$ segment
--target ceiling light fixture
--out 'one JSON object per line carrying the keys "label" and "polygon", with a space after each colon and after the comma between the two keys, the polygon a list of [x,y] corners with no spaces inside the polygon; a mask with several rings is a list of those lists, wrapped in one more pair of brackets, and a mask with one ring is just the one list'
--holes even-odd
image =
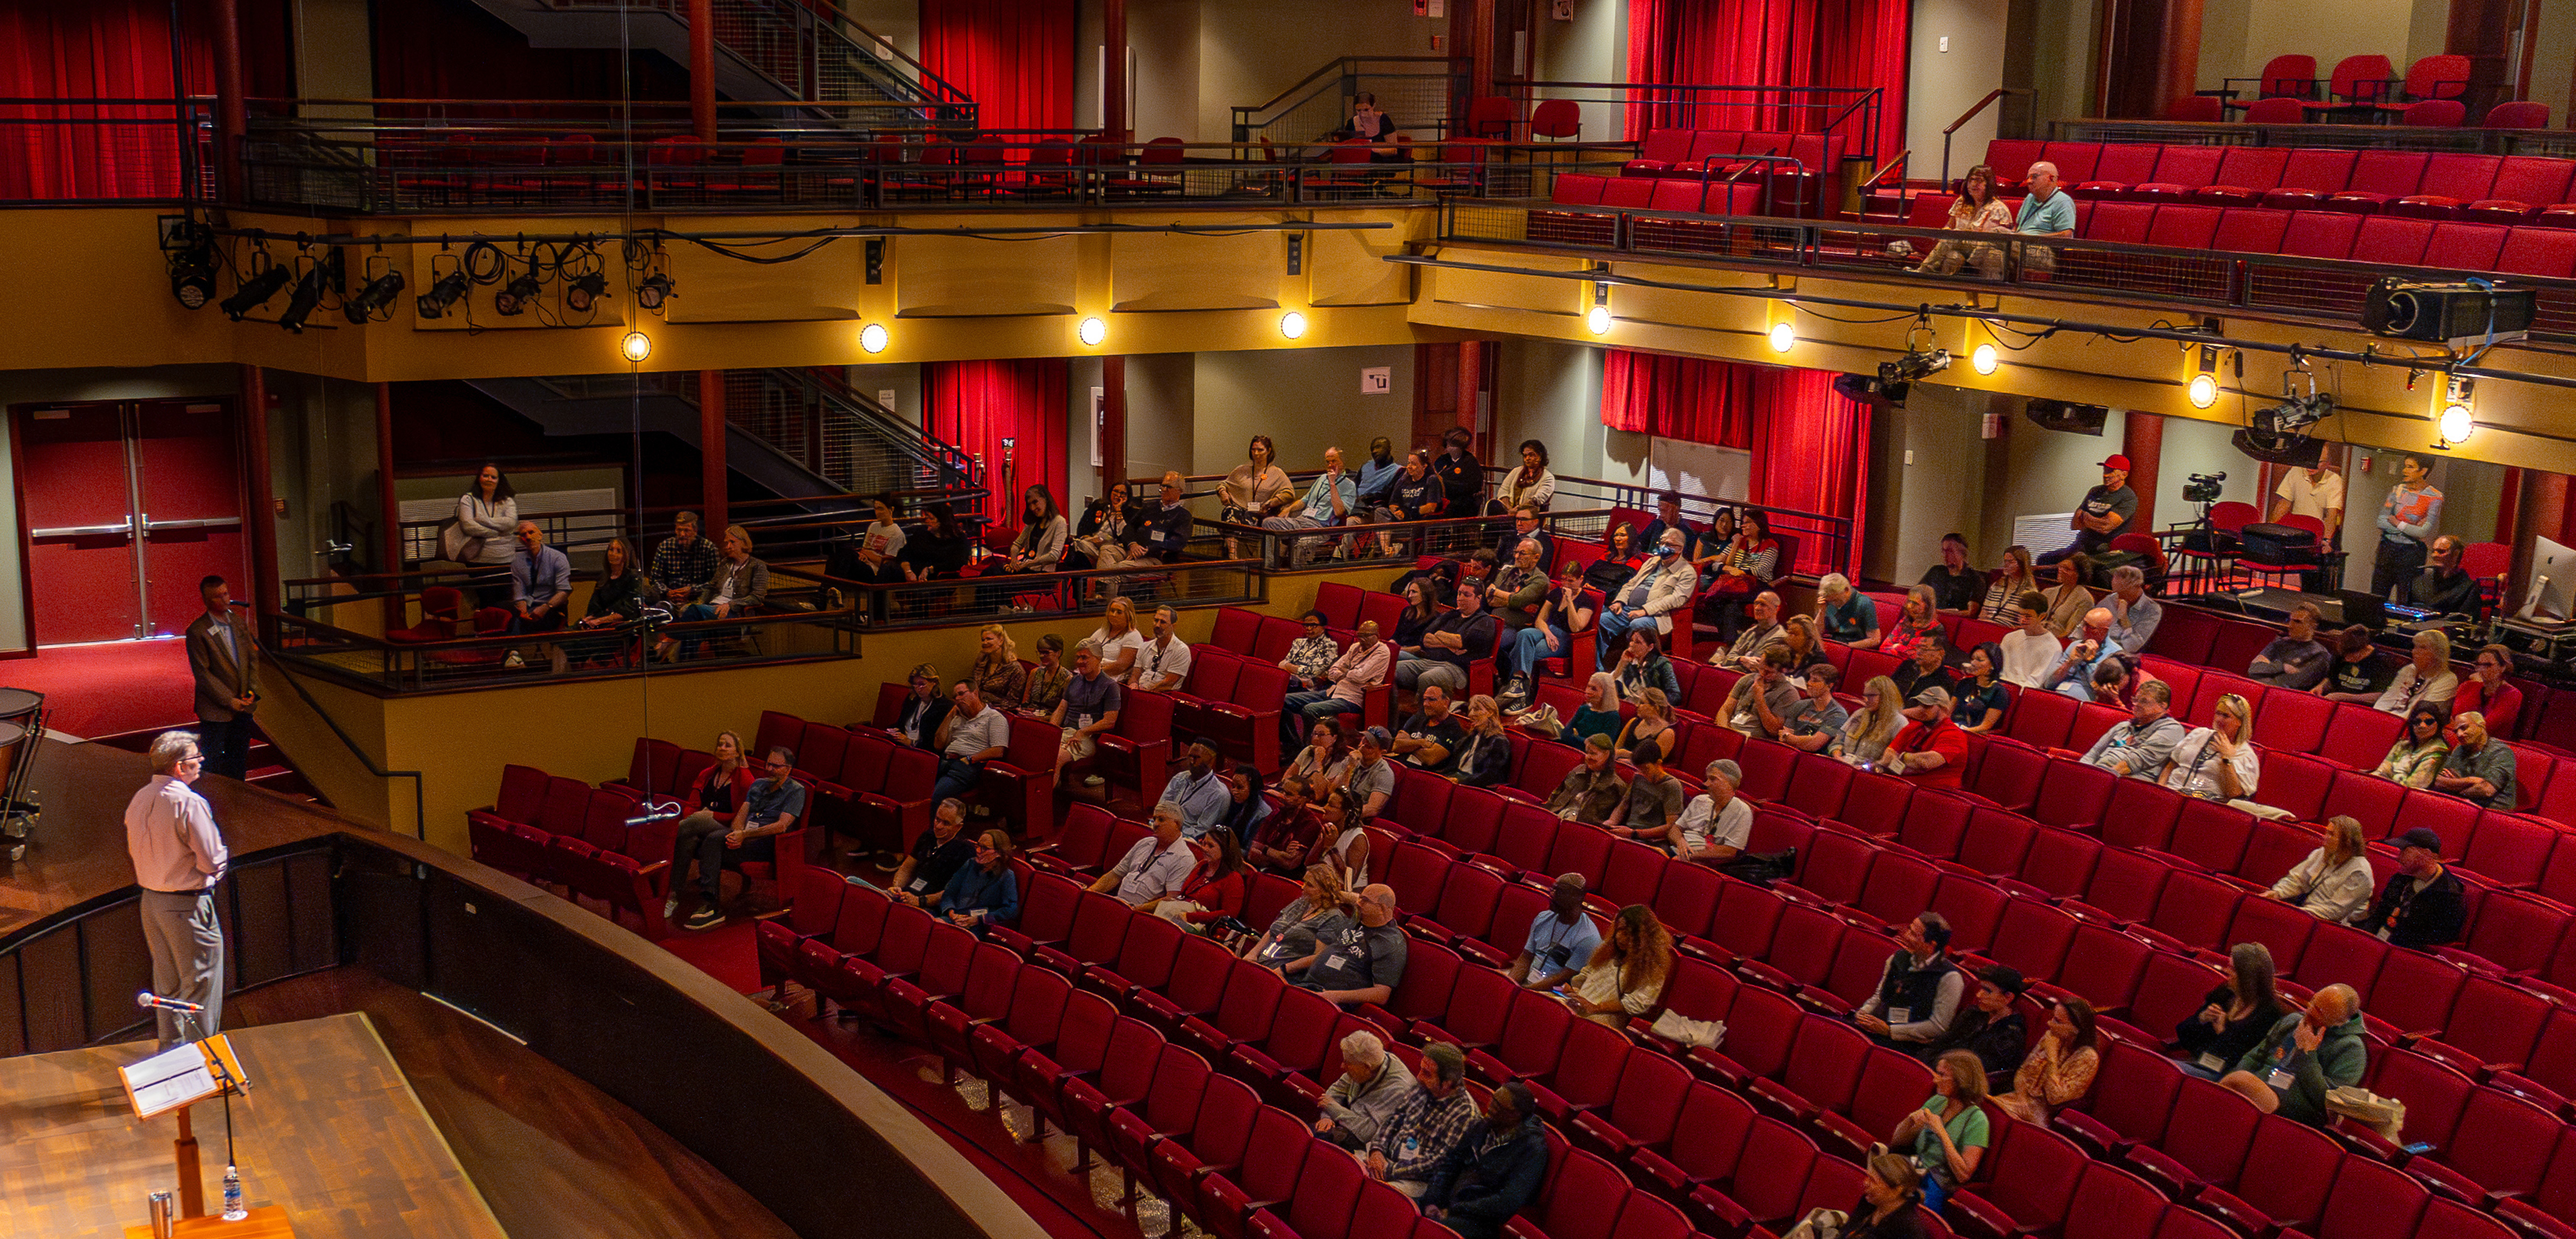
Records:
{"label": "ceiling light fixture", "polygon": [[1097,347],[1105,340],[1106,325],[1104,320],[1096,316],[1089,316],[1082,319],[1078,325],[1078,337],[1086,347]]}
{"label": "ceiling light fixture", "polygon": [[650,338],[639,330],[631,330],[622,337],[619,347],[621,355],[631,363],[641,363],[650,356],[652,345]]}
{"label": "ceiling light fixture", "polygon": [[869,323],[862,328],[859,339],[863,350],[870,354],[879,354],[885,350],[889,342],[889,334],[886,327],[879,323]]}
{"label": "ceiling light fixture", "polygon": [[1279,322],[1279,329],[1284,337],[1291,340],[1301,339],[1306,333],[1308,325],[1306,316],[1294,310],[1284,313]]}

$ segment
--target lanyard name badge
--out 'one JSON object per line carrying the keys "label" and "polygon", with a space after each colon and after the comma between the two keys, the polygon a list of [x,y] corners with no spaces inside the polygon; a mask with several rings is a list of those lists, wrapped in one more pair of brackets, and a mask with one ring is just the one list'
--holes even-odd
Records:
{"label": "lanyard name badge", "polygon": [[2296,1081],[2292,1064],[2297,1061],[2298,1053],[2295,1049],[2286,1049],[2267,1079],[2269,1086],[2277,1090],[2286,1090],[2292,1087]]}

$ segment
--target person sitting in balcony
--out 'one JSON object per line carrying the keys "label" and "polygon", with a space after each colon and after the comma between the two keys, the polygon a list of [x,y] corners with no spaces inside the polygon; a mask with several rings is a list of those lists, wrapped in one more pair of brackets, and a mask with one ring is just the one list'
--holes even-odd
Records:
{"label": "person sitting in balcony", "polygon": [[1064,566],[1069,569],[1090,568],[1112,569],[1126,563],[1131,536],[1133,515],[1128,484],[1120,480],[1111,484],[1105,497],[1089,502],[1069,541]]}
{"label": "person sitting in balcony", "polygon": [[[2016,217],[2012,208],[1995,196],[1991,167],[1982,164],[1971,167],[1962,179],[1960,195],[1952,202],[1944,228],[1949,231],[1973,233],[2008,233],[2016,231]],[[2004,261],[2003,247],[1993,243],[1944,239],[1935,245],[1916,270],[1920,274],[1951,276],[1964,266],[1972,266],[1982,278],[2000,279]]]}
{"label": "person sitting in balcony", "polygon": [[[634,551],[623,537],[612,537],[603,554],[603,571],[589,598],[583,617],[573,622],[576,628],[589,631],[607,630],[638,620],[646,603],[654,598],[658,584],[646,576]],[[581,642],[586,657],[613,658],[618,644],[613,638],[600,637]]]}
{"label": "person sitting in balcony", "polygon": [[[878,497],[870,500],[871,522],[862,532],[853,552],[858,562],[859,575],[855,578],[882,583],[900,582],[905,578],[901,557],[909,536],[897,521],[896,510],[890,498]],[[714,569],[710,563],[708,576],[712,577]]]}
{"label": "person sitting in balcony", "polygon": [[1452,426],[1442,435],[1443,451],[1430,464],[1430,470],[1440,481],[1443,492],[1443,513],[1455,517],[1465,517],[1480,512],[1484,483],[1483,467],[1471,451],[1475,436],[1463,427]]}
{"label": "person sitting in balcony", "polygon": [[1028,486],[1025,495],[1020,530],[1009,547],[1002,569],[1014,573],[1051,572],[1058,570],[1068,543],[1067,521],[1055,498],[1044,484]]}
{"label": "person sitting in balcony", "polygon": [[1165,565],[1181,562],[1185,558],[1192,527],[1192,517],[1186,505],[1184,478],[1176,471],[1165,471],[1160,480],[1157,505],[1142,517],[1139,540],[1129,547],[1128,562]]}
{"label": "person sitting in balcony", "polygon": [[[2067,238],[2074,236],[2077,221],[2073,201],[2062,189],[2059,171],[2052,162],[2038,161],[2030,165],[2026,173],[2026,194],[2012,231],[2026,237]],[[2045,274],[2054,270],[2056,255],[2055,247],[2034,244],[2023,250],[2024,271]]]}
{"label": "person sitting in balcony", "polygon": [[[1497,483],[1495,499],[1490,508],[1491,513],[1516,512],[1524,506],[1539,512],[1546,511],[1557,489],[1557,480],[1549,468],[1549,454],[1544,442],[1534,438],[1525,440],[1519,445],[1520,467],[1508,473]],[[1552,555],[1545,558],[1545,562],[1553,563]]]}
{"label": "person sitting in balcony", "polygon": [[[1379,518],[1376,514],[1387,505],[1392,488],[1405,474],[1405,462],[1394,455],[1391,441],[1385,436],[1377,436],[1370,442],[1369,457],[1359,466],[1357,484],[1358,502],[1354,509],[1354,523],[1364,524]],[[1372,548],[1368,538],[1362,536],[1345,539],[1344,550],[1346,557],[1357,558],[1371,550],[1383,555],[1383,548]]]}
{"label": "person sitting in balcony", "polygon": [[[560,551],[547,545],[542,531],[534,522],[519,521],[514,534],[521,549],[511,562],[510,575],[513,613],[508,627],[512,634],[551,632],[565,628],[571,591],[571,570],[568,558]],[[566,669],[567,657],[560,645],[548,644],[542,647],[550,656],[556,673]],[[515,668],[525,664],[519,649],[509,651],[504,665]]]}
{"label": "person sitting in balcony", "polygon": [[[770,573],[767,564],[751,556],[752,539],[745,527],[731,524],[724,530],[717,573],[700,589],[697,601],[684,608],[676,618],[686,623],[718,620],[756,612],[765,600]],[[692,654],[704,637],[695,635],[675,640],[666,637],[656,650],[656,657],[668,660],[675,648],[682,657]]]}
{"label": "person sitting in balcony", "polygon": [[1137,652],[1127,678],[1128,687],[1150,691],[1178,691],[1187,682],[1193,659],[1191,646],[1177,635],[1177,610],[1164,604],[1154,611],[1154,634]]}
{"label": "person sitting in balcony", "polygon": [[[1372,513],[1372,522],[1381,525],[1433,520],[1444,512],[1445,492],[1439,479],[1432,474],[1430,456],[1417,449],[1406,454],[1400,473],[1388,484],[1384,500]],[[1379,537],[1381,554],[1391,556],[1397,553],[1399,542],[1392,531],[1382,531]]]}
{"label": "person sitting in balcony", "polygon": [[[2114,537],[2127,528],[2137,514],[2138,494],[2128,483],[2132,463],[2126,455],[2114,453],[2101,462],[2103,483],[2088,489],[2068,524],[2075,534],[2069,545],[2039,556],[2040,565],[2052,565],[2077,554],[2096,555],[2106,551]],[[2026,220],[2037,197],[2035,190],[2032,198],[2025,201],[2024,214]],[[2035,249],[2033,255],[2050,252],[2043,249]],[[2033,181],[2038,181],[2037,166],[2033,170]],[[2065,208],[2071,222],[2072,205]]]}
{"label": "person sitting in balcony", "polygon": [[[1227,524],[1260,526],[1295,503],[1296,493],[1286,472],[1276,464],[1275,446],[1268,435],[1254,435],[1249,442],[1247,463],[1235,467],[1219,484],[1220,519]],[[1229,532],[1225,539],[1226,559],[1242,559],[1239,536]]]}
{"label": "person sitting in balcony", "polygon": [[696,591],[715,575],[719,557],[715,544],[700,535],[700,517],[695,512],[681,511],[674,518],[673,534],[657,547],[646,575],[662,604],[675,612],[693,599]]}
{"label": "person sitting in balcony", "polygon": [[923,525],[920,533],[906,540],[900,558],[904,581],[917,584],[939,578],[954,578],[966,565],[971,557],[972,546],[950,503],[934,502],[923,508]]}
{"label": "person sitting in balcony", "polygon": [[[1342,525],[1360,510],[1358,482],[1343,468],[1343,457],[1339,447],[1329,447],[1324,454],[1324,469],[1310,485],[1301,503],[1286,512],[1260,520],[1265,529],[1284,535],[1301,531]],[[1276,538],[1266,558],[1271,569],[1279,568],[1283,561],[1292,567],[1305,567],[1314,557],[1324,540],[1312,537],[1283,537]]]}

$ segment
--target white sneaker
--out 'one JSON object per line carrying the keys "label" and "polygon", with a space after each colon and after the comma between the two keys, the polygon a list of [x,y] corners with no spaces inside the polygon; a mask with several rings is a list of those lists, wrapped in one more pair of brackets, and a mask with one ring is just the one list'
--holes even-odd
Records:
{"label": "white sneaker", "polygon": [[666,922],[676,918],[679,902],[676,898],[668,898],[664,903],[662,912]]}
{"label": "white sneaker", "polygon": [[507,668],[515,669],[524,667],[525,661],[519,651],[513,650],[507,654],[503,665]]}

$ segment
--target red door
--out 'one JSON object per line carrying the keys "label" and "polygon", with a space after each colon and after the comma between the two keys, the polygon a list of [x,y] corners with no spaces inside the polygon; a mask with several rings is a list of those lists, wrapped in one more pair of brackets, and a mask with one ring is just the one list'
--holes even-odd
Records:
{"label": "red door", "polygon": [[229,404],[217,401],[149,401],[18,407],[14,412],[22,527],[27,530],[34,638],[44,645],[129,639],[179,633],[200,609],[195,583],[208,573],[244,580],[240,480]]}

